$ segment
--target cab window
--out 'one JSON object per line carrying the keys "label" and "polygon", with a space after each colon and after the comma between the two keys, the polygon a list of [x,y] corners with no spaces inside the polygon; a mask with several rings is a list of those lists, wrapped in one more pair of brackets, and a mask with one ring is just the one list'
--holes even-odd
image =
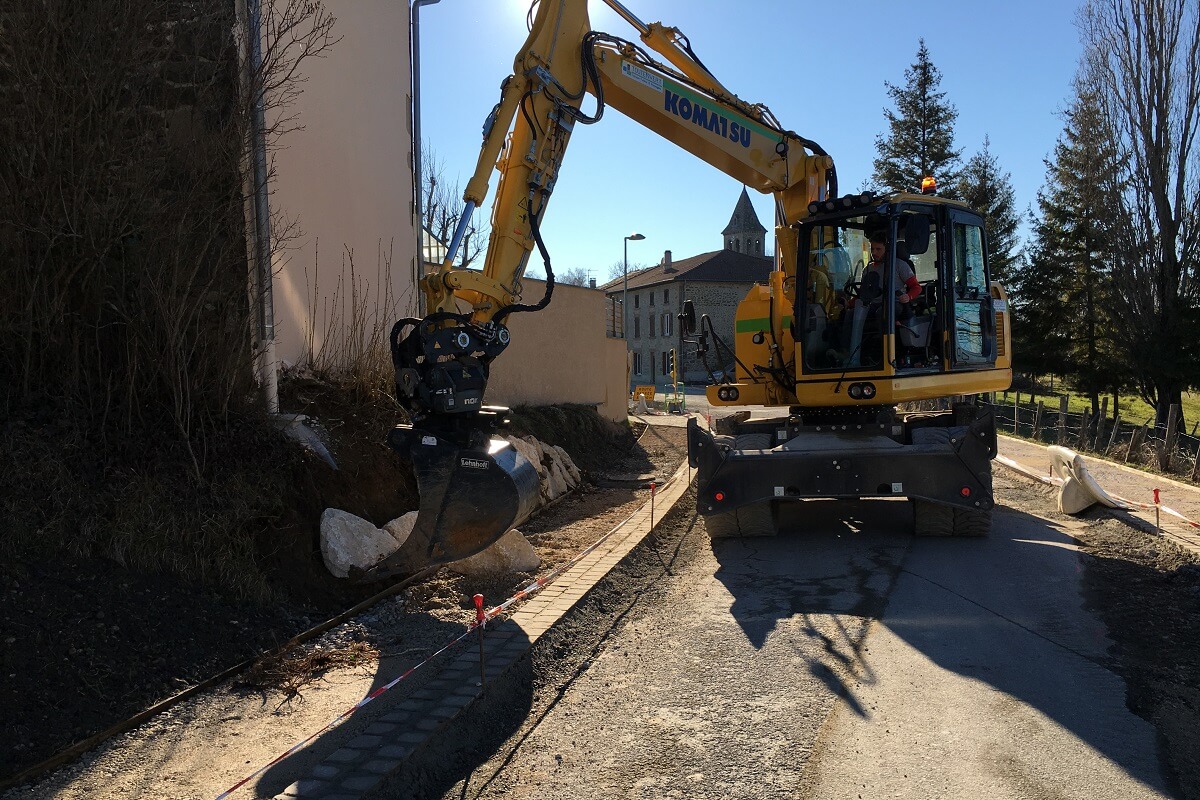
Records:
{"label": "cab window", "polygon": [[847,311],[870,257],[869,230],[881,229],[887,223],[876,215],[861,215],[807,228],[802,240],[805,249],[801,254],[806,285],[798,298],[799,337],[803,352],[803,370],[807,372],[836,371],[876,368],[883,362],[877,320],[868,320],[865,306],[852,315]]}
{"label": "cab window", "polygon": [[978,225],[957,221],[953,225],[952,243],[955,344],[955,363],[968,364],[990,361],[993,356],[988,338],[987,321],[990,309],[985,260],[983,231]]}
{"label": "cab window", "polygon": [[986,294],[987,287],[983,248],[983,235],[980,227],[956,222],[954,226],[954,263],[955,267],[954,286],[956,298],[976,298],[981,294]]}

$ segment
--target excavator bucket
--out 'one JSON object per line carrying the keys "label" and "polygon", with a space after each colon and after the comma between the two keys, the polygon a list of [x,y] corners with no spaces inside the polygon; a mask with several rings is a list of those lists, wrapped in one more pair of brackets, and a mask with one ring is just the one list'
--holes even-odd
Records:
{"label": "excavator bucket", "polygon": [[370,569],[350,576],[361,582],[375,581],[399,574],[408,574],[471,556],[485,549],[510,529],[526,520],[535,509],[539,500],[539,480],[535,466],[503,439],[489,438],[464,446],[402,424],[392,430],[388,440],[391,446],[410,459],[416,476],[420,498],[420,508],[414,528],[400,548]]}

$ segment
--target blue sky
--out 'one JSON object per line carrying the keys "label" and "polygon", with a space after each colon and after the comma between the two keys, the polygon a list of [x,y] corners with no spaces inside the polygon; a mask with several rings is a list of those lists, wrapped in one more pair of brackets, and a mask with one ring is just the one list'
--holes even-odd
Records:
{"label": "blue sky", "polygon": [[[682,30],[708,68],[740,98],[769,105],[784,126],[821,144],[836,161],[842,191],[856,190],[871,173],[875,138],[884,128],[883,108],[890,105],[884,81],[901,84],[923,36],[942,77],[941,88],[959,112],[955,141],[965,159],[980,148],[986,134],[1002,168],[1011,173],[1019,210],[1034,204],[1045,175],[1044,162],[1059,136],[1080,49],[1075,19],[1079,3],[1074,0],[1009,0],[1003,3],[929,0],[915,6],[870,0],[851,3],[774,0],[625,0],[625,5],[644,22],[659,21]],[[637,230],[647,239],[629,244],[629,263],[656,264],[668,248],[676,260],[722,248],[721,235],[742,188],[739,183],[610,108],[597,125],[577,126],[543,222],[543,233],[556,273],[583,266],[602,283],[622,256],[623,236]],[[445,0],[420,10],[423,138],[443,162],[446,179],[466,184],[478,157],[482,121],[499,97],[499,87],[525,37],[528,0]],[[592,28],[636,41],[637,35],[600,0],[590,0]],[[763,225],[774,228],[771,196],[750,192]],[[541,260],[534,251],[527,274],[542,275]],[[488,198],[494,195],[498,173],[494,173]]]}

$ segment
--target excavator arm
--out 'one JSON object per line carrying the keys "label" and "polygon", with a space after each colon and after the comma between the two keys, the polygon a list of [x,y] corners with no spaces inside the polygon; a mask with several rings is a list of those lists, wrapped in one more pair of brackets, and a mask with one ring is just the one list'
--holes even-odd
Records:
{"label": "excavator arm", "polygon": [[[534,468],[493,432],[503,424],[506,410],[482,405],[490,364],[509,344],[508,315],[544,309],[552,297],[555,276],[539,230],[575,125],[596,123],[609,105],[739,181],[776,197],[780,265],[795,265],[796,240],[788,225],[806,214],[809,203],[837,194],[833,160],[816,144],[782,128],[765,106],[744,102],[714,78],[679,29],[641,21],[617,0],[603,0],[638,32],[642,45],[591,29],[585,0],[541,0],[511,74],[502,82],[500,99],[486,119],[478,163],[464,193],[464,211],[440,267],[420,281],[427,308],[426,317],[398,321],[390,334],[398,397],[413,422],[393,429],[390,444],[413,460],[422,502],[414,532],[398,551],[365,575],[372,579],[456,560],[482,550],[527,516],[537,502],[537,482]],[[500,172],[483,270],[453,266],[472,216],[484,201],[492,169]],[[545,295],[535,303],[523,303],[521,282],[534,247],[539,248],[547,273]],[[594,112],[583,110],[587,93],[594,97]],[[777,281],[780,307],[784,304],[781,276]]]}

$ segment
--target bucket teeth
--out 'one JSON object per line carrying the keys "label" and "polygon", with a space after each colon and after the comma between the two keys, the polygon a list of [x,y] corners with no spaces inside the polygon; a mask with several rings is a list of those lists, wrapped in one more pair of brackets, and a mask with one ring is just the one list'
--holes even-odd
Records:
{"label": "bucket teeth", "polygon": [[419,514],[412,531],[400,548],[370,569],[350,575],[357,581],[368,582],[399,574],[411,573],[471,556],[483,550],[530,516],[539,501],[539,484],[536,468],[506,441],[494,437],[477,446],[461,446],[428,433],[401,426],[393,431],[390,444],[409,455],[416,476],[420,498]]}

